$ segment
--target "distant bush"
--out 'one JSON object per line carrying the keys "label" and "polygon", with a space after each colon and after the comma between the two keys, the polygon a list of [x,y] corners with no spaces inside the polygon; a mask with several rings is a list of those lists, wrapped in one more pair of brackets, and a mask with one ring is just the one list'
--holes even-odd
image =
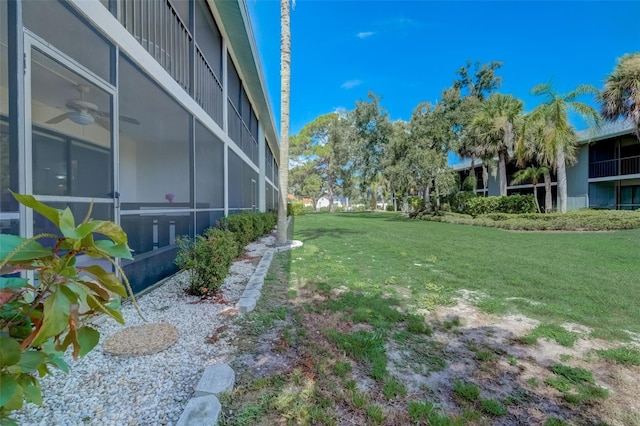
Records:
{"label": "distant bush", "polygon": [[515,214],[526,213],[534,213],[536,209],[535,201],[532,195],[512,195],[508,196],[500,196],[478,197],[469,198],[466,202],[462,211],[467,214],[474,216],[493,213],[511,213]]}
{"label": "distant bush", "polygon": [[386,208],[386,212],[387,211],[391,212],[394,211],[394,205],[392,204],[387,204]]}
{"label": "distant bush", "polygon": [[407,198],[407,202],[409,207],[410,212],[414,212],[421,211],[425,209],[425,200],[422,198],[414,196],[411,196]]}
{"label": "distant bush", "polygon": [[303,202],[295,201],[287,204],[287,216],[291,216],[304,215],[305,213],[305,207]]}
{"label": "distant bush", "polygon": [[530,230],[534,231],[553,230],[582,231],[597,231],[631,229],[640,228],[640,211],[592,210],[582,210],[577,212],[544,214],[532,213],[522,214],[492,213],[473,217],[467,214],[449,213],[438,215],[425,215],[421,217],[422,220],[490,227],[512,230]]}
{"label": "distant bush", "polygon": [[203,235],[197,235],[194,240],[187,236],[177,237],[178,252],[175,262],[181,269],[189,271],[189,286],[186,291],[190,294],[200,296],[217,292],[222,285],[228,273],[229,268],[237,254],[237,244],[233,234],[229,231],[212,228],[208,228]]}

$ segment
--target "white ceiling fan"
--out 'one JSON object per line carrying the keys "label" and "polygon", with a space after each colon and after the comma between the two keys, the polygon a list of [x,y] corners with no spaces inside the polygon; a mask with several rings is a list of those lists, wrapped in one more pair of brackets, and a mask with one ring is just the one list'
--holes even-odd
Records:
{"label": "white ceiling fan", "polygon": [[[89,92],[90,88],[86,85],[82,84],[77,84],[76,88],[80,93],[80,99],[74,98],[66,100],[65,107],[70,110],[47,121],[46,124],[56,124],[68,119],[77,124],[85,126],[90,125],[94,123],[110,131],[110,121],[111,113],[100,111],[97,105],[84,99],[85,94]],[[120,115],[120,121],[138,125],[141,123],[134,118],[124,116]]]}

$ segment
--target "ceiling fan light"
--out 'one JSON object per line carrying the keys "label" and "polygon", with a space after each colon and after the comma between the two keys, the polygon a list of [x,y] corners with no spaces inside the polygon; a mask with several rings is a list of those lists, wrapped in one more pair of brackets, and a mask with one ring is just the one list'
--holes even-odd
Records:
{"label": "ceiling fan light", "polygon": [[72,111],[68,113],[68,118],[75,123],[81,125],[89,125],[94,123],[95,121],[94,117],[89,113],[85,111]]}

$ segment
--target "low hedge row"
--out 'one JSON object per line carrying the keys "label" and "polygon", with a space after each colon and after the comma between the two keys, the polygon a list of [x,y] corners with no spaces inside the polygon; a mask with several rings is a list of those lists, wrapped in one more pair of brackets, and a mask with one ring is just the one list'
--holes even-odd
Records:
{"label": "low hedge row", "polygon": [[174,262],[182,269],[189,271],[189,285],[186,292],[195,295],[205,295],[217,292],[223,283],[235,258],[243,254],[245,246],[250,242],[272,231],[276,225],[277,217],[274,213],[246,212],[225,217],[218,222],[218,228],[208,228],[203,235],[198,235],[193,239],[187,236],[177,237],[178,253]]}
{"label": "low hedge row", "polygon": [[473,197],[464,201],[463,213],[475,216],[494,213],[510,213],[515,214],[536,213],[536,205],[533,195],[511,195],[509,196]]}
{"label": "low hedge row", "polygon": [[242,212],[244,213],[233,214],[220,219],[218,225],[219,229],[227,230],[232,232],[238,245],[237,256],[242,255],[245,246],[250,242],[255,240],[265,234],[271,232],[276,225],[277,221],[277,217],[274,213],[268,212],[264,213],[260,212]]}
{"label": "low hedge row", "polygon": [[640,228],[640,211],[590,210],[582,210],[577,212],[544,214],[533,213],[529,214],[515,214],[495,213],[480,215],[475,218],[466,214],[446,213],[439,215],[426,215],[421,218],[422,220],[471,225],[493,227],[510,230],[526,230],[535,231],[554,230],[577,231],[598,231],[632,229]]}

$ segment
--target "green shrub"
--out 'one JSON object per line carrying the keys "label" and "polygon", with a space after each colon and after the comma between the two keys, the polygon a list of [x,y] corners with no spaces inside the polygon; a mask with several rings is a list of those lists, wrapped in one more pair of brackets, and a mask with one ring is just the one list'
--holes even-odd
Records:
{"label": "green shrub", "polygon": [[212,228],[205,230],[205,236],[197,235],[193,240],[187,236],[177,237],[178,252],[175,262],[181,269],[189,271],[190,282],[187,292],[193,295],[205,295],[217,292],[222,285],[228,273],[229,268],[237,254],[237,244],[233,234],[229,231]]}
{"label": "green shrub", "polygon": [[304,202],[294,201],[287,204],[287,216],[291,216],[304,215],[305,211]]}
{"label": "green shrub", "polygon": [[414,196],[410,196],[407,200],[410,212],[415,212],[419,211],[424,210],[425,206],[425,200],[422,198]]}
{"label": "green shrub", "polygon": [[277,221],[277,216],[271,212],[245,212],[234,214],[224,217],[219,220],[218,227],[223,230],[231,231],[237,243],[237,256],[241,256],[244,252],[245,246],[249,243],[272,231],[276,225]]}
{"label": "green shrub", "polygon": [[532,195],[513,195],[509,196],[500,196],[478,197],[471,198],[466,201],[463,212],[475,216],[493,213],[512,213],[516,214],[525,213],[532,213],[536,211],[536,207],[534,199]]}
{"label": "green shrub", "polygon": [[631,229],[640,228],[640,212],[636,211],[596,210],[582,210],[563,214],[559,213],[544,214],[532,213],[517,214],[501,213],[483,214],[473,218],[467,214],[445,213],[441,215],[426,215],[421,217],[422,220],[479,226],[494,227],[510,230],[523,230],[536,231],[555,230],[578,231],[597,231]]}

